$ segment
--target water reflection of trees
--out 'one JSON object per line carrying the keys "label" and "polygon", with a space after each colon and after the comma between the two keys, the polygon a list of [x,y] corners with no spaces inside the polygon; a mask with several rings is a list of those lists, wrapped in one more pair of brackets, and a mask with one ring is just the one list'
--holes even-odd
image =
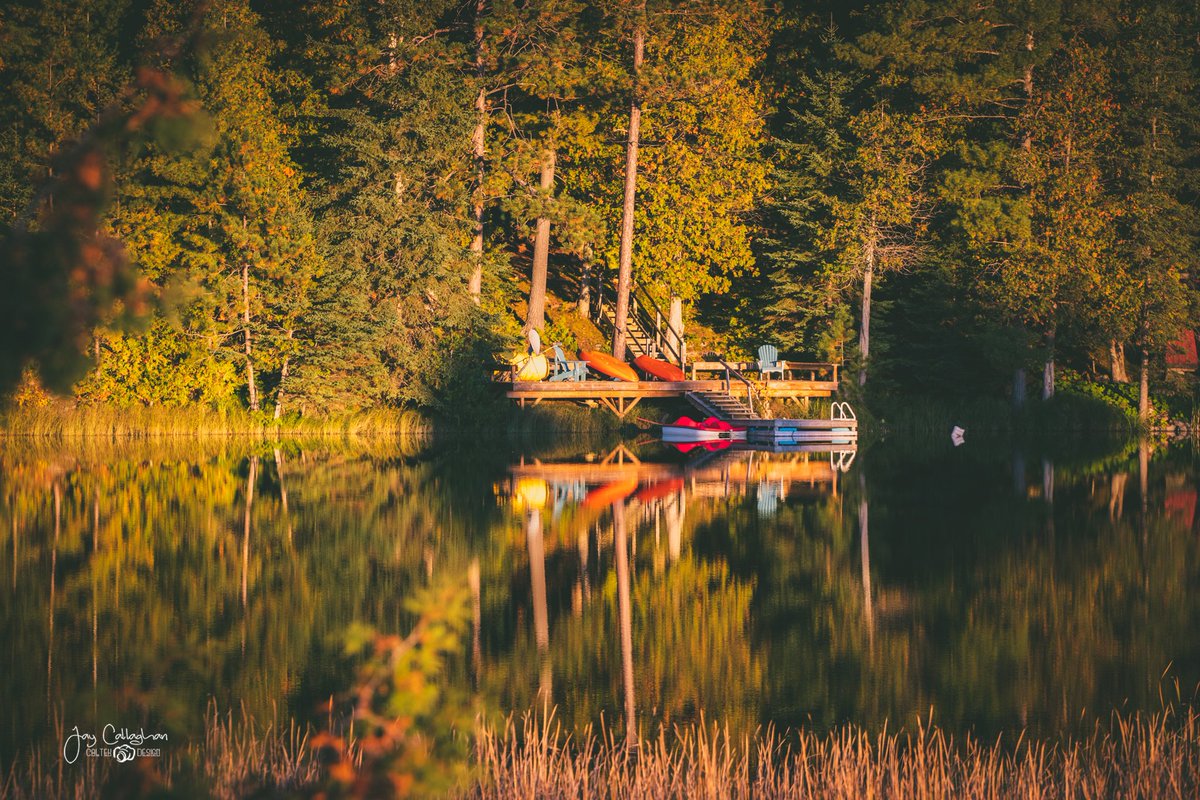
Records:
{"label": "water reflection of trees", "polygon": [[[1082,460],[1062,456],[1018,458],[957,451],[909,456],[880,448],[859,458],[849,479],[804,485],[752,480],[741,461],[723,483],[640,481],[663,487],[621,501],[627,527],[617,531],[611,505],[589,509],[566,484],[516,503],[505,484],[503,455],[384,445],[377,448],[190,443],[96,449],[4,446],[0,460],[0,639],[6,646],[3,691],[9,713],[0,740],[0,761],[32,742],[51,742],[55,719],[157,725],[184,736],[197,731],[208,696],[268,717],[276,703],[303,717],[346,683],[341,636],[352,620],[399,632],[412,623],[403,601],[434,575],[461,576],[474,590],[473,639],[451,677],[475,690],[494,714],[553,703],[571,728],[601,719],[620,730],[631,694],[637,724],[716,718],[742,731],[764,720],[823,726],[849,720],[873,726],[934,711],[944,723],[991,729],[1025,723],[1055,729],[1125,698],[1138,707],[1157,706],[1156,680],[1170,661],[1185,684],[1200,677],[1200,648],[1190,634],[1200,616],[1195,477],[1189,454],[1147,454],[1143,470],[1136,446]],[[623,575],[628,577],[628,649],[622,646]],[[634,681],[623,679],[627,653]]]}

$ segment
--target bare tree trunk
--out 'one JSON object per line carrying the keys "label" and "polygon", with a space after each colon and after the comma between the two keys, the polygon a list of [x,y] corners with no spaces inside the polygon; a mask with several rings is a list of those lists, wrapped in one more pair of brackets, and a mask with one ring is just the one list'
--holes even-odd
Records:
{"label": "bare tree trunk", "polygon": [[867,379],[867,368],[869,359],[871,306],[873,279],[876,257],[874,222],[872,217],[870,237],[866,246],[863,279],[862,302],[859,344],[861,362],[858,379],[859,385],[864,386]]}
{"label": "bare tree trunk", "polygon": [[1113,381],[1119,383],[1127,383],[1129,379],[1126,364],[1124,343],[1114,339],[1110,343],[1110,374]]}
{"label": "bare tree trunk", "polygon": [[472,143],[476,172],[472,211],[474,232],[470,248],[472,256],[473,267],[469,282],[469,292],[473,301],[478,305],[481,297],[484,235],[483,214],[483,186],[485,174],[486,93],[482,83],[484,68],[482,46],[484,31],[482,21],[485,0],[476,0],[474,36],[476,75],[481,84],[475,100],[476,124],[472,138]]}
{"label": "bare tree trunk", "polygon": [[[1018,410],[1024,407],[1027,390],[1027,375],[1024,367],[1017,367],[1014,372],[1013,389],[1013,407]],[[1023,86],[1026,97],[1027,107],[1032,105],[1034,97],[1034,68],[1032,61],[1026,65],[1023,78]],[[1032,150],[1032,131],[1026,127],[1022,140],[1022,149],[1027,153]],[[1031,53],[1034,49],[1034,36],[1032,30],[1026,31],[1025,49]]]}
{"label": "bare tree trunk", "polygon": [[[537,218],[527,319],[527,328],[542,330],[545,325],[545,304],[548,267],[548,255],[551,225],[551,220],[544,212]],[[540,199],[544,204],[552,194],[557,152],[552,148],[546,151],[540,172]]]}
{"label": "bare tree trunk", "polygon": [[241,274],[243,309],[243,323],[245,366],[250,411],[259,411],[259,402],[252,356],[251,323],[248,272],[249,267],[248,262],[243,262]]}
{"label": "bare tree trunk", "polygon": [[1146,347],[1142,345],[1141,352],[1141,359],[1139,379],[1139,393],[1138,408],[1139,418],[1144,422],[1148,421],[1150,417],[1149,386],[1149,354]]}
{"label": "bare tree trunk", "polygon": [[[286,382],[289,374],[290,356],[290,352],[285,354],[281,365],[280,380],[276,395],[276,400],[273,415],[274,420],[280,420],[282,413]],[[287,340],[290,344],[294,339],[294,329],[289,328],[287,332]]]}
{"label": "bare tree trunk", "polygon": [[[626,326],[632,275],[632,249],[634,230],[634,219],[641,109],[639,80],[644,53],[644,20],[638,18],[633,36],[633,96],[630,107],[629,125],[627,142],[621,236],[620,240],[618,282],[614,316],[613,355],[623,361],[626,353]],[[640,7],[640,14],[645,12],[644,0]]]}
{"label": "bare tree trunk", "polygon": [[1043,384],[1042,397],[1043,401],[1053,398],[1055,391],[1055,333],[1052,329],[1048,336],[1048,350],[1043,371]]}

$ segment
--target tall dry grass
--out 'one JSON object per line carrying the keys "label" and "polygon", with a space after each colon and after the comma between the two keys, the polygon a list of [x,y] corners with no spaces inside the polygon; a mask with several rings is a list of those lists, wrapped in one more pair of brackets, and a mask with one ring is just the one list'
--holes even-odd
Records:
{"label": "tall dry grass", "polygon": [[0,436],[61,439],[78,437],[106,439],[214,436],[218,437],[241,436],[259,437],[408,435],[428,433],[432,424],[417,412],[410,410],[380,409],[321,417],[286,417],[277,421],[265,413],[254,413],[242,410],[221,410],[195,406],[175,408],[163,407],[91,405],[56,399],[43,406],[11,407],[0,413]]}
{"label": "tall dry grass", "polygon": [[206,712],[203,740],[173,749],[167,744],[160,759],[143,758],[122,765],[109,758],[83,758],[74,765],[67,765],[54,753],[48,758],[37,752],[13,764],[7,772],[0,771],[0,800],[83,800],[96,797],[150,797],[181,798],[202,797],[225,800],[254,797],[292,797],[316,782],[321,770],[309,747],[310,729],[293,721],[281,722],[277,714],[263,725],[243,710],[221,713],[213,702]]}
{"label": "tall dry grass", "polygon": [[[772,798],[970,800],[1068,800],[1200,798],[1200,717],[1194,709],[1171,709],[1155,714],[1116,715],[1088,737],[1051,744],[1022,737],[1013,742],[957,739],[934,726],[918,725],[916,730],[871,734],[852,725],[829,733],[764,731],[739,737],[713,724],[667,727],[629,747],[621,735],[602,728],[577,737],[566,733],[556,721],[527,717],[519,724],[482,728],[476,735],[474,779],[456,795],[473,800],[563,799],[652,800],[659,798]],[[210,706],[203,738],[157,763],[149,759],[118,767],[109,759],[87,759],[72,767],[33,755],[0,774],[0,798],[181,797],[247,798],[305,796],[316,787],[321,771],[309,742],[309,730],[291,723],[259,725],[244,713],[220,713]]]}
{"label": "tall dry grass", "polygon": [[515,800],[519,798],[636,799],[677,798],[827,798],[832,800],[868,798],[977,799],[1028,798],[1038,800],[1112,798],[1194,798],[1200,796],[1200,718],[1190,710],[1113,717],[1112,724],[1083,739],[1055,745],[1022,738],[1014,743],[958,740],[935,727],[871,735],[854,726],[823,734],[799,730],[782,735],[771,729],[741,739],[716,726],[701,724],[664,729],[630,747],[609,731],[590,731],[577,738],[566,734],[556,723],[526,718],[522,725],[483,730],[476,741],[480,781],[464,795],[475,800]]}

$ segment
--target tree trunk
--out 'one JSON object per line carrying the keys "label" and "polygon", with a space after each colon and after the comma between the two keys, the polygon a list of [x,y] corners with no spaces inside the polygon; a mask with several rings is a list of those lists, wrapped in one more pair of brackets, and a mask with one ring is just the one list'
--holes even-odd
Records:
{"label": "tree trunk", "polygon": [[585,319],[590,319],[591,315],[591,292],[592,266],[590,260],[585,260],[582,265],[579,286],[580,287],[578,305],[578,312],[579,316]]}
{"label": "tree trunk", "polygon": [[859,344],[861,362],[858,379],[860,387],[866,384],[870,344],[870,333],[871,303],[873,279],[876,257],[874,223],[872,218],[871,227],[871,234],[866,246],[863,279],[861,318]]}
{"label": "tree trunk", "polygon": [[476,75],[481,84],[475,100],[476,123],[472,138],[472,144],[476,171],[472,211],[474,231],[470,249],[472,256],[473,267],[469,282],[469,292],[473,301],[478,305],[481,297],[483,252],[484,240],[483,211],[483,187],[485,171],[486,93],[482,83],[484,72],[483,54],[482,50],[483,32],[482,16],[484,8],[484,0],[477,0],[475,8],[475,23],[474,34]]}
{"label": "tree trunk", "polygon": [[[624,361],[626,350],[626,325],[632,276],[632,247],[634,231],[634,219],[641,109],[639,80],[644,52],[644,41],[643,20],[638,19],[633,36],[633,96],[630,107],[629,125],[627,142],[622,220],[619,253],[619,265],[617,295],[614,314],[613,356]],[[643,14],[645,6],[643,2],[641,8]]]}
{"label": "tree trunk", "polygon": [[[282,415],[283,403],[285,392],[285,386],[289,373],[290,357],[290,353],[286,353],[281,366],[280,380],[276,395],[276,399],[273,416],[274,420],[279,420]],[[294,339],[294,329],[287,330],[287,340],[290,344]]]}
{"label": "tree trunk", "polygon": [[1113,381],[1119,383],[1127,383],[1129,379],[1126,364],[1124,343],[1114,339],[1110,343],[1110,373]]}
{"label": "tree trunk", "polygon": [[1054,397],[1055,387],[1055,334],[1052,330],[1048,336],[1048,350],[1043,371],[1043,383],[1042,398],[1044,402]]}
{"label": "tree trunk", "polygon": [[[541,330],[545,327],[545,304],[548,267],[548,255],[551,225],[551,221],[544,208],[542,214],[537,218],[527,319],[527,328]],[[546,203],[553,193],[553,184],[556,161],[556,153],[554,149],[547,149],[541,168],[539,197],[542,203]]]}
{"label": "tree trunk", "polygon": [[1026,397],[1027,389],[1027,375],[1024,367],[1017,367],[1014,369],[1012,390],[1012,400],[1014,408],[1019,410],[1023,408]]}
{"label": "tree trunk", "polygon": [[1147,349],[1144,345],[1141,349],[1141,359],[1139,381],[1139,390],[1138,411],[1140,420],[1144,422],[1148,421],[1150,417],[1149,386],[1149,354]]}
{"label": "tree trunk", "polygon": [[252,356],[251,314],[249,297],[248,263],[244,261],[241,276],[242,284],[244,349],[246,378],[248,389],[249,406],[251,411],[259,411],[259,403]]}

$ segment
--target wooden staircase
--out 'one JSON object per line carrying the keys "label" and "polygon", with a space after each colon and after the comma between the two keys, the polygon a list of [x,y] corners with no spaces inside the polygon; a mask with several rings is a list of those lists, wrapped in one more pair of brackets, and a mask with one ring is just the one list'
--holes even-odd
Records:
{"label": "wooden staircase", "polygon": [[763,419],[742,401],[723,391],[704,390],[706,391],[690,391],[685,393],[684,398],[703,414],[731,422],[742,422]]}
{"label": "wooden staircase", "polygon": [[[646,331],[637,316],[630,314],[626,320],[626,348],[630,357],[637,357],[643,355],[651,355],[658,356],[657,352],[651,352],[651,343],[654,339]],[[604,305],[599,308],[599,318],[596,322],[602,331],[610,331],[615,327],[613,310],[611,305]]]}
{"label": "wooden staircase", "polygon": [[[671,335],[667,326],[667,318],[655,301],[641,286],[633,285],[629,294],[625,330],[627,356],[633,358],[644,355],[665,360],[682,367],[687,361],[686,344],[682,342],[672,343]],[[591,305],[590,318],[606,336],[611,336],[615,330],[615,287],[598,275],[594,288],[594,301]]]}

